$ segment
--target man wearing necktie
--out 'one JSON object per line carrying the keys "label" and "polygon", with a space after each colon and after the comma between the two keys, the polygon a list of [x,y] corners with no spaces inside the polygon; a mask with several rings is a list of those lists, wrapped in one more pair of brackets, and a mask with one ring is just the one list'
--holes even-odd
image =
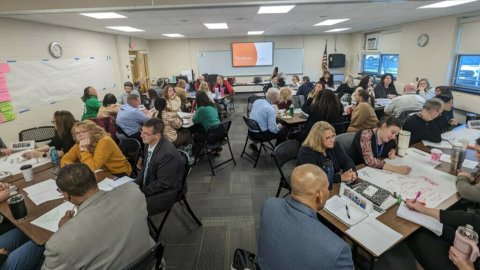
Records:
{"label": "man wearing necktie", "polygon": [[147,200],[147,209],[150,216],[166,211],[175,203],[176,196],[181,187],[184,167],[185,167],[185,160],[171,142],[165,139],[162,134],[164,130],[164,125],[162,120],[158,118],[152,118],[145,122],[141,130],[141,137],[145,145],[144,156],[145,163],[135,182],[139,185]]}

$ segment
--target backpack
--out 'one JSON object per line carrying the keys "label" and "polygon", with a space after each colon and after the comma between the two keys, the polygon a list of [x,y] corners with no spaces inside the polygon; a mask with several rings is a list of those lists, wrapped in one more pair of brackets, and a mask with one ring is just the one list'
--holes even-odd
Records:
{"label": "backpack", "polygon": [[256,263],[255,259],[256,255],[248,251],[243,249],[237,248],[235,251],[232,266],[232,270],[257,270],[259,269]]}

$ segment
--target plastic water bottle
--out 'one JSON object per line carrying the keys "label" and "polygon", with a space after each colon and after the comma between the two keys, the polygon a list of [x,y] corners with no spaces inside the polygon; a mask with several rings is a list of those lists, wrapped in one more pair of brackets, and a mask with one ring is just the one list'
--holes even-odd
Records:
{"label": "plastic water bottle", "polygon": [[51,146],[53,147],[50,147],[50,155],[52,163],[53,164],[58,164],[60,161],[58,155],[58,153],[55,147]]}
{"label": "plastic water bottle", "polygon": [[334,172],[333,162],[332,161],[327,159],[324,163],[324,164],[323,168],[327,176],[329,185],[328,188],[330,190],[332,190],[333,186],[334,176],[335,173]]}
{"label": "plastic water bottle", "polygon": [[289,110],[289,114],[292,118],[294,114],[294,108],[293,103],[292,105],[290,105]]}
{"label": "plastic water bottle", "polygon": [[220,92],[219,88],[215,88],[215,97],[217,100],[220,96]]}

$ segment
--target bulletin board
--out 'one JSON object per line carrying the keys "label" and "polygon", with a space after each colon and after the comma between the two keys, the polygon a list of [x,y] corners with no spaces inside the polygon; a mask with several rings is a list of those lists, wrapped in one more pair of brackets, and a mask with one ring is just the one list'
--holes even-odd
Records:
{"label": "bulletin board", "polygon": [[110,92],[114,90],[115,86],[114,68],[111,57],[108,56],[104,57],[91,57],[82,59],[78,58],[58,60],[28,61],[7,61],[9,68],[9,72],[4,74],[9,91],[14,112],[23,112],[34,108],[56,103],[60,101],[76,97],[80,99],[83,94],[83,89],[88,86],[92,86],[96,88],[98,92],[105,90]]}

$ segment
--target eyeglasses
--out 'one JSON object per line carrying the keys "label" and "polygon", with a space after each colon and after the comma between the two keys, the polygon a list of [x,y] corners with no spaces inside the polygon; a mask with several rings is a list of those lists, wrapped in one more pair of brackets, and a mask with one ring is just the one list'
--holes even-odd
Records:
{"label": "eyeglasses", "polygon": [[145,132],[141,129],[139,129],[140,133],[143,135],[148,136],[152,136],[156,134],[150,134]]}
{"label": "eyeglasses", "polygon": [[74,133],[75,136],[77,136],[84,133],[88,132],[88,130],[83,130],[85,131],[79,131]]}

